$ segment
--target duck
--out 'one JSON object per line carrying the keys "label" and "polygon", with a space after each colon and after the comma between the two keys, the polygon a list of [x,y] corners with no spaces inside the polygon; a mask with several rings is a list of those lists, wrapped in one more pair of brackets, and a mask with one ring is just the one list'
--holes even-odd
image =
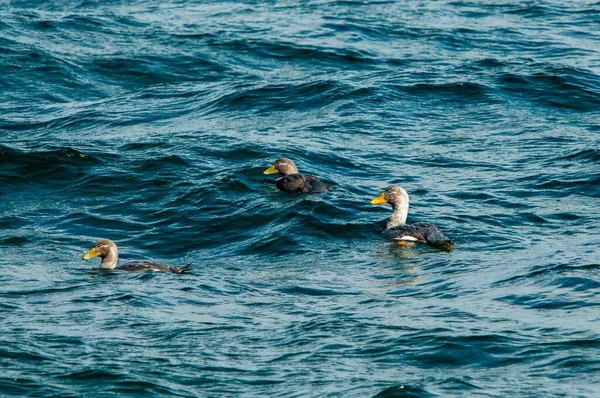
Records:
{"label": "duck", "polygon": [[280,177],[275,180],[275,185],[279,190],[297,193],[315,193],[330,192],[334,189],[324,183],[318,178],[316,176],[299,174],[297,166],[290,158],[281,157],[276,159],[272,166],[265,170],[262,174],[266,175],[278,173]]}
{"label": "duck", "polygon": [[181,274],[189,270],[191,263],[181,267],[169,266],[155,263],[145,260],[136,260],[127,262],[117,266],[118,256],[118,249],[116,244],[112,241],[108,239],[98,239],[95,244],[96,245],[83,256],[84,261],[96,257],[101,257],[102,259],[100,267],[102,269],[125,271],[141,271],[148,270],[161,271],[179,274]]}
{"label": "duck", "polygon": [[407,246],[411,246],[417,243],[424,243],[440,249],[449,251],[455,248],[454,243],[448,238],[443,233],[436,225],[428,223],[416,223],[408,225],[406,223],[409,205],[409,197],[407,191],[403,188],[397,185],[390,185],[382,194],[370,202],[372,205],[391,204],[393,213],[383,233],[386,239],[394,241],[399,245]]}

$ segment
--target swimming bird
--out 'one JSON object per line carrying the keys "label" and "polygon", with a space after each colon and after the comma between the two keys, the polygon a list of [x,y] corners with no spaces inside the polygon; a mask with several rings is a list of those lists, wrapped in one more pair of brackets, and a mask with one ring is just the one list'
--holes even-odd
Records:
{"label": "swimming bird", "polygon": [[98,239],[95,244],[95,246],[84,255],[83,258],[85,260],[96,257],[102,257],[100,268],[104,269],[130,271],[138,271],[149,270],[162,271],[180,274],[189,270],[191,263],[182,267],[178,267],[163,265],[144,260],[136,260],[124,263],[124,264],[117,266],[118,254],[118,250],[116,244],[112,241],[108,239]]}
{"label": "swimming bird", "polygon": [[406,221],[408,213],[409,203],[409,197],[405,189],[396,185],[390,185],[380,196],[372,200],[371,204],[376,205],[389,203],[392,207],[393,213],[387,225],[384,235],[387,239],[395,241],[400,245],[411,245],[417,242],[424,243],[445,250],[452,250],[455,246],[451,240],[447,238],[437,226],[427,223],[418,223],[407,225]]}
{"label": "swimming bird", "polygon": [[332,188],[324,183],[315,176],[309,175],[303,175],[298,173],[298,169],[294,162],[288,158],[281,157],[281,158],[276,159],[272,166],[263,172],[265,175],[278,173],[281,176],[274,181],[279,190],[300,193],[308,193],[331,192]]}

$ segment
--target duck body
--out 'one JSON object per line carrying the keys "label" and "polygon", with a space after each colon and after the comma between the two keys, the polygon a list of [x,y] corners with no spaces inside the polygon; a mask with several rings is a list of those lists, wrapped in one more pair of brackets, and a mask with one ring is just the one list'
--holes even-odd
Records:
{"label": "duck body", "polygon": [[281,176],[275,180],[275,185],[279,190],[284,191],[298,193],[314,193],[331,192],[332,188],[324,183],[317,176],[299,174],[297,167],[293,161],[287,158],[278,158],[271,167],[263,172],[265,175],[278,173]]}
{"label": "duck body", "polygon": [[154,263],[150,261],[144,260],[134,260],[115,267],[114,270],[134,272],[135,271],[144,271],[148,270],[159,271],[174,273],[180,274],[186,272],[191,266],[191,264],[181,267],[170,266]]}
{"label": "duck body", "polygon": [[293,174],[291,175],[287,175],[277,178],[275,182],[276,186],[279,190],[300,193],[315,193],[330,192],[332,189],[315,176],[309,175]]}
{"label": "duck body", "polygon": [[406,220],[408,214],[409,200],[407,192],[402,188],[395,185],[391,185],[378,197],[372,200],[371,203],[376,205],[389,203],[393,209],[393,213],[383,234],[386,239],[393,241],[401,245],[410,245],[416,243],[424,243],[437,248],[445,250],[451,250],[455,247],[453,243],[436,225],[429,223],[422,223],[406,224]]}
{"label": "duck body", "polygon": [[134,271],[145,271],[147,270],[160,271],[180,274],[189,270],[191,264],[188,264],[182,267],[170,266],[159,264],[145,260],[136,260],[127,262],[121,265],[117,265],[118,257],[118,249],[115,243],[108,239],[99,239],[93,248],[86,253],[83,257],[84,260],[96,257],[101,257],[102,261],[99,268],[103,269],[125,271],[133,272]]}
{"label": "duck body", "polygon": [[412,242],[416,242],[428,244],[432,246],[444,249],[449,249],[453,248],[453,244],[436,225],[428,223],[415,223],[407,225],[388,228],[383,232],[385,238],[399,243],[404,242],[408,243]]}

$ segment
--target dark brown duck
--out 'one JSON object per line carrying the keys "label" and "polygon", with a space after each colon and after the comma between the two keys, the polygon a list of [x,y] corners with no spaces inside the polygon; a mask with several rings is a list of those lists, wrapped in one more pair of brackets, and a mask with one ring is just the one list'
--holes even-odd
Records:
{"label": "dark brown duck", "polygon": [[402,187],[395,185],[390,185],[380,196],[372,200],[371,205],[388,204],[392,205],[393,213],[384,232],[384,236],[400,245],[411,245],[415,243],[424,243],[445,250],[452,250],[455,246],[451,240],[447,238],[437,226],[427,223],[418,223],[407,225],[406,221],[408,213],[409,203],[409,198],[407,193]]}
{"label": "dark brown duck", "polygon": [[86,253],[83,257],[84,260],[96,257],[102,257],[100,268],[113,270],[132,271],[141,271],[148,270],[161,271],[180,274],[189,270],[190,264],[180,267],[169,266],[155,263],[145,260],[138,260],[127,262],[121,265],[117,266],[118,256],[118,250],[116,244],[112,241],[108,239],[99,239],[93,248]]}
{"label": "dark brown duck", "polygon": [[263,172],[265,175],[278,173],[280,177],[275,180],[275,184],[279,190],[298,193],[308,193],[331,192],[332,188],[324,183],[315,176],[309,175],[303,175],[298,173],[298,169],[294,162],[291,159],[282,157],[275,160],[272,166]]}

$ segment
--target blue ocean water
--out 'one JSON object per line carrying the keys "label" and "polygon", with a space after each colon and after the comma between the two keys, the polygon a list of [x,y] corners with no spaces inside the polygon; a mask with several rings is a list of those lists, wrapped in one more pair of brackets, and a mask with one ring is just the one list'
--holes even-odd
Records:
{"label": "blue ocean water", "polygon": [[[600,214],[600,3],[596,1],[266,1],[214,1],[7,2],[0,6],[0,286],[0,396],[378,396],[592,397],[600,395]],[[435,222],[458,245],[448,253],[428,247],[394,248],[380,236],[392,209],[368,203],[392,183],[401,184],[411,195],[409,222]],[[101,236],[118,243],[122,260],[151,259],[172,265],[194,264],[190,274],[98,272],[98,262],[80,259]],[[335,189],[329,194],[292,195],[277,191],[261,174],[279,155],[294,158],[301,171],[318,175]]]}

